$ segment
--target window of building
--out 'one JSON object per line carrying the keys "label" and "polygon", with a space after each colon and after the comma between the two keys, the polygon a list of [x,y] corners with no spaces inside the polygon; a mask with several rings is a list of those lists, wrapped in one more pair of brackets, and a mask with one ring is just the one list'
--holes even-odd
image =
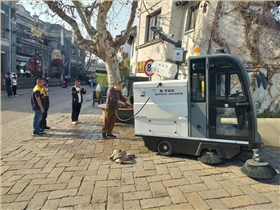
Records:
{"label": "window of building", "polygon": [[1,38],[5,38],[5,12],[1,10]]}
{"label": "window of building", "polygon": [[150,41],[155,39],[155,36],[152,30],[151,29],[152,26],[160,26],[161,22],[160,20],[161,16],[161,10],[157,11],[147,16],[147,27],[146,27],[147,29],[146,42]]}
{"label": "window of building", "polygon": [[188,13],[188,15],[186,27],[186,31],[194,29],[196,25],[196,23],[198,12],[199,5],[197,5],[192,7],[191,7]]}

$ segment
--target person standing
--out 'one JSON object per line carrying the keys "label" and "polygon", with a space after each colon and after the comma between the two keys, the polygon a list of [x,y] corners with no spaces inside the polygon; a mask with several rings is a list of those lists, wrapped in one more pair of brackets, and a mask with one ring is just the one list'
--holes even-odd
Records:
{"label": "person standing", "polygon": [[115,124],[116,118],[116,114],[115,112],[117,108],[118,104],[120,104],[124,106],[127,104],[131,106],[132,106],[123,96],[121,91],[122,89],[122,81],[117,81],[114,86],[109,89],[107,93],[106,103],[106,107],[104,111],[103,121],[102,136],[104,139],[109,138],[116,138],[116,136],[112,134],[113,129]]}
{"label": "person standing", "polygon": [[34,112],[33,127],[33,136],[41,136],[44,134],[40,128],[39,126],[42,118],[42,115],[45,111],[43,105],[44,93],[42,87],[43,89],[44,83],[44,79],[42,78],[40,78],[36,80],[36,85],[33,89],[32,95],[31,98],[31,105]]}
{"label": "person standing", "polygon": [[75,84],[71,89],[72,99],[72,113],[71,117],[72,121],[72,125],[73,123],[74,125],[78,123],[78,120],[81,108],[83,101],[83,94],[86,94],[86,89],[80,87],[80,81],[76,79]]}
{"label": "person standing", "polygon": [[12,95],[12,80],[10,76],[10,73],[9,72],[5,74],[5,82],[7,95],[9,97],[13,96]]}
{"label": "person standing", "polygon": [[48,127],[47,125],[47,121],[46,121],[48,113],[49,106],[50,104],[48,92],[48,85],[45,83],[43,87],[43,95],[44,93],[43,103],[44,113],[42,114],[42,118],[40,122],[40,125],[39,126],[41,130],[48,129],[50,129],[49,125]]}
{"label": "person standing", "polygon": [[13,74],[12,81],[12,89],[14,96],[17,96],[17,78],[16,74]]}

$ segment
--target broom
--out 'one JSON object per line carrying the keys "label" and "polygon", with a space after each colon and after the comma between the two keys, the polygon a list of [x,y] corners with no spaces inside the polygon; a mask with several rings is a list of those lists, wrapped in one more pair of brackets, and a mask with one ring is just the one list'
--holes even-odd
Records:
{"label": "broom", "polygon": [[203,163],[208,164],[218,164],[222,162],[223,162],[223,160],[219,158],[217,154],[215,152],[209,151],[208,152],[204,152],[204,154],[199,158],[197,159]]}
{"label": "broom", "polygon": [[264,162],[260,160],[259,149],[253,149],[253,159],[251,159],[247,160],[243,166],[242,165],[241,171],[246,175],[252,178],[263,179],[270,179],[276,176],[277,174],[276,170],[267,162]]}

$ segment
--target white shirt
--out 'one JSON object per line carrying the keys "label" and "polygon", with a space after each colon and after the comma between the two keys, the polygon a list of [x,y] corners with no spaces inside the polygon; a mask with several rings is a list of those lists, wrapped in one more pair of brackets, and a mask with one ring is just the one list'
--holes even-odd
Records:
{"label": "white shirt", "polygon": [[15,86],[17,85],[17,79],[13,79],[12,77],[12,85]]}
{"label": "white shirt", "polygon": [[[81,103],[81,92],[79,92],[77,93],[78,97],[78,103]],[[75,87],[77,92],[78,91],[81,89],[79,87]]]}

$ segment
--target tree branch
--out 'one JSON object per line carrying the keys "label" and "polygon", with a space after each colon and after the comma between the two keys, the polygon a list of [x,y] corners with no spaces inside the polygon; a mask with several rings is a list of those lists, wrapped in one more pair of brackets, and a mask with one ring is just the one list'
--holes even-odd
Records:
{"label": "tree branch", "polygon": [[87,51],[91,52],[95,54],[99,57],[102,58],[103,54],[97,50],[97,47],[95,43],[91,40],[84,39],[84,38],[81,33],[77,23],[76,20],[75,20],[67,15],[63,10],[59,8],[59,6],[58,2],[54,2],[46,0],[44,0],[44,1],[53,12],[57,14],[60,18],[68,23],[72,28],[75,33],[79,47],[80,45],[81,49],[83,49]]}
{"label": "tree branch", "polygon": [[[102,32],[104,31],[105,33],[98,33],[98,36],[105,38],[109,39],[107,40],[111,40],[113,39],[110,32],[107,30],[106,25],[108,13],[113,3],[113,1],[110,1],[102,0],[102,2],[99,8],[98,16],[97,17],[96,30],[100,32],[102,31]],[[103,37],[104,36],[106,37]]]}
{"label": "tree branch", "polygon": [[125,44],[125,43],[128,39],[130,34],[132,25],[134,21],[136,14],[136,10],[138,6],[138,1],[136,0],[137,1],[133,1],[130,15],[130,18],[127,24],[126,29],[126,30],[123,36],[119,36],[115,38],[113,46],[117,49],[121,46]]}
{"label": "tree branch", "polygon": [[83,7],[81,2],[79,1],[72,1],[76,8],[77,12],[78,12],[79,16],[84,24],[87,31],[91,38],[92,37],[96,34],[96,29],[92,26],[91,25],[87,18],[85,14],[82,10],[82,6]]}

